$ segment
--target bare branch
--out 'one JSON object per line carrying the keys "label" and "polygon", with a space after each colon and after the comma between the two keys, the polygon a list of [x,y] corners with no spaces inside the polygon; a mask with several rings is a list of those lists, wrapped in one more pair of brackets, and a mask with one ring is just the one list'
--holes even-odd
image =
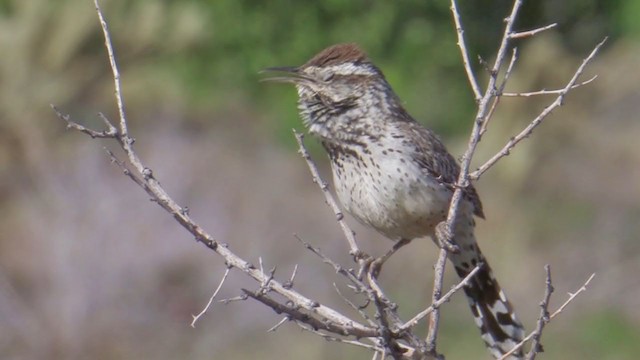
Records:
{"label": "bare branch", "polygon": [[285,286],[287,288],[292,288],[294,283],[294,280],[296,276],[298,268],[298,264],[297,263],[294,267],[294,269],[290,278],[289,281],[286,282],[282,285]]}
{"label": "bare branch", "polygon": [[[273,279],[272,274],[268,274],[255,268],[252,264],[241,258],[231,251],[226,245],[219,243],[199,226],[190,216],[186,208],[178,205],[166,192],[154,177],[152,170],[144,165],[133,149],[133,139],[128,136],[126,120],[120,82],[120,77],[116,62],[109,31],[97,0],[95,0],[96,10],[101,23],[105,39],[105,45],[109,54],[110,64],[114,77],[116,101],[118,105],[120,116],[120,131],[115,137],[125,152],[131,165],[139,176],[135,175],[124,163],[119,161],[109,152],[112,159],[123,169],[124,173],[144,190],[151,198],[155,202],[168,212],[186,229],[200,242],[221,256],[229,266],[238,269],[261,284],[269,284],[269,290],[282,296],[298,308],[315,315],[353,334],[368,334],[375,333],[374,329],[354,321],[335,310],[313,301]],[[67,118],[63,115],[63,119]]]}
{"label": "bare branch", "polygon": [[497,107],[500,102],[501,96],[499,96],[503,91],[509,79],[518,58],[518,53],[517,48],[513,48],[512,53],[511,59],[508,66],[501,84],[497,92],[497,96],[494,97],[492,104],[482,124],[480,131],[480,137],[487,131],[489,122],[490,122]]}
{"label": "bare branch", "polygon": [[318,335],[328,341],[333,342],[338,342],[357,346],[366,348],[370,350],[377,351],[383,351],[382,348],[375,345],[371,345],[355,340],[351,340],[330,335],[320,331],[311,327],[307,324],[303,323],[298,323],[302,329]]}
{"label": "bare branch", "polygon": [[[397,338],[389,336],[393,333],[398,334],[395,330],[400,328],[403,323],[397,313],[397,306],[387,298],[371,271],[366,272],[366,284],[362,281],[350,270],[345,269],[334,261],[330,259],[318,249],[305,242],[299,236],[294,235],[305,247],[321,258],[323,262],[329,264],[334,268],[336,272],[343,275],[353,283],[356,291],[364,293],[376,306],[378,323],[377,326],[382,334],[386,334],[385,346],[394,347],[402,345],[397,342]],[[405,345],[406,349],[421,350],[424,346],[423,342],[416,336],[410,332],[403,332],[399,335],[410,345]]]}
{"label": "bare branch", "polygon": [[555,312],[550,315],[550,319],[554,318],[562,312],[579,294],[587,290],[587,287],[595,276],[594,272],[581,287],[574,293],[569,293],[569,297]]}
{"label": "bare branch", "polygon": [[607,37],[594,48],[587,58],[584,59],[568,83],[559,93],[555,100],[549,105],[517,135],[509,140],[502,149],[475,171],[468,175],[470,179],[476,180],[499,160],[508,155],[513,148],[522,140],[530,136],[535,128],[540,125],[545,118],[555,109],[563,105],[564,99],[566,95],[575,85],[577,80],[584,70],[586,66],[595,56],[606,41]]}
{"label": "bare branch", "polygon": [[248,299],[249,297],[245,294],[241,294],[241,295],[234,297],[226,299],[222,299],[217,302],[222,303],[225,305],[229,304],[230,303],[240,301],[244,301]]}
{"label": "bare branch", "polygon": [[[265,294],[260,290],[256,291],[252,291],[245,289],[241,289],[245,294],[271,308],[278,314],[285,313],[292,319],[298,322],[309,325],[314,329],[320,329],[345,336],[354,336],[359,338],[366,337],[379,337],[378,330],[370,328],[364,328],[353,326],[355,324],[352,322],[346,324],[336,323],[328,319],[323,321],[313,316],[313,314],[304,312],[296,306],[290,306],[284,305],[273,299]],[[313,302],[315,307],[322,306],[317,302]]]}
{"label": "bare branch", "polygon": [[367,286],[350,270],[346,269],[331,259],[327,256],[319,249],[306,242],[296,234],[293,235],[298,240],[309,250],[314,254],[322,259],[323,262],[332,266],[337,273],[342,275],[346,277],[354,286],[358,291],[365,293],[368,291]]}
{"label": "bare branch", "polygon": [[430,314],[433,310],[438,308],[445,303],[457,292],[469,283],[469,282],[476,274],[481,268],[481,264],[479,264],[463,279],[457,284],[450,289],[444,296],[440,297],[437,301],[433,303],[427,308],[421,312],[416,315],[402,326],[400,330],[406,330],[413,327],[417,325],[421,319]]}
{"label": "bare branch", "polygon": [[291,320],[289,316],[285,316],[284,318],[271,328],[266,331],[269,332],[273,332],[277,330],[280,326],[286,322]]}
{"label": "bare branch", "polygon": [[535,330],[533,332],[532,343],[530,351],[526,354],[526,359],[531,360],[535,357],[536,354],[542,351],[542,347],[540,343],[542,332],[546,324],[550,321],[548,307],[551,296],[554,290],[552,282],[550,266],[547,264],[544,268],[546,273],[545,290],[544,297],[540,304],[541,309]]}
{"label": "bare branch", "polygon": [[100,118],[104,121],[107,126],[107,130],[97,131],[90,129],[71,120],[70,116],[67,114],[62,114],[59,110],[55,105],[51,104],[51,107],[59,118],[63,120],[67,123],[67,129],[74,129],[84,133],[88,135],[93,138],[116,138],[118,134],[117,128],[116,128],[101,114],[99,114]]}
{"label": "bare branch", "polygon": [[[467,149],[462,157],[459,174],[454,193],[451,200],[446,222],[449,234],[453,234],[458,208],[463,195],[463,191],[469,184],[469,169],[471,160],[476,150],[477,145],[480,140],[480,134],[483,124],[486,120],[487,110],[488,105],[495,93],[498,73],[503,64],[509,42],[509,36],[512,32],[513,25],[518,13],[522,0],[515,0],[511,13],[507,18],[504,32],[494,64],[490,74],[489,81],[485,92],[478,104],[478,109],[471,134],[469,140]],[[440,244],[444,242],[439,240]]]}
{"label": "bare branch", "polygon": [[[440,251],[438,259],[435,266],[434,284],[432,296],[432,304],[437,303],[440,299],[443,285],[444,273],[448,252],[443,247]],[[428,332],[426,339],[427,351],[437,357],[436,346],[436,342],[438,333],[440,312],[438,307],[434,307],[431,313]]]}
{"label": "bare branch", "polygon": [[357,245],[355,238],[354,233],[346,223],[344,220],[344,216],[340,208],[329,190],[326,182],[324,182],[320,176],[316,166],[305,147],[303,142],[304,134],[298,132],[294,129],[294,135],[299,146],[299,152],[307,163],[313,178],[313,180],[320,188],[325,198],[326,202],[333,211],[340,226],[344,233],[346,239],[350,248],[350,253],[356,260],[360,260],[364,255]]}
{"label": "bare branch", "polygon": [[[483,95],[474,83],[469,73],[470,69],[465,63],[465,68],[475,93],[478,108],[467,148],[461,160],[460,169],[454,192],[451,199],[444,229],[436,229],[437,240],[441,247],[440,255],[435,267],[435,275],[432,299],[432,303],[436,303],[441,297],[443,276],[446,265],[447,253],[447,246],[443,246],[452,243],[451,236],[454,232],[458,209],[464,190],[469,184],[469,169],[471,161],[481,137],[481,130],[487,120],[488,105],[496,93],[497,78],[504,61],[509,43],[509,36],[512,32],[513,25],[523,0],[515,0],[510,14],[507,18],[504,31],[494,64],[490,71],[489,81]],[[437,356],[436,344],[439,322],[439,311],[437,307],[431,312],[429,328],[426,340],[428,353]],[[451,0],[451,8],[458,33],[459,45],[463,54],[463,61],[468,58],[464,41],[460,41],[463,28],[460,21],[455,0]],[[511,61],[515,63],[515,56],[513,56]]]}
{"label": "bare branch", "polygon": [[342,293],[336,284],[337,283],[333,283],[333,285],[336,291],[341,298],[351,307],[359,313],[361,317],[362,317],[372,326],[377,326],[377,323],[373,321],[370,317],[364,310],[370,303],[370,300],[367,300],[367,301],[363,306],[359,306],[354,303],[345,296]]}
{"label": "bare branch", "polygon": [[471,67],[464,37],[464,30],[462,26],[458,9],[457,4],[455,0],[451,0],[450,5],[450,9],[453,15],[454,20],[457,34],[457,44],[460,49],[464,67],[470,84],[473,91],[475,100],[477,102],[481,99],[482,95],[480,88]]}
{"label": "bare branch", "polygon": [[544,31],[557,27],[557,23],[553,23],[546,26],[527,31],[517,32],[510,34],[510,39],[519,39],[533,36]]}
{"label": "bare branch", "polygon": [[[578,295],[587,290],[587,287],[595,276],[594,272],[579,289],[574,293],[569,293],[569,298],[553,313],[549,316],[549,320],[546,322],[549,322],[562,312]],[[533,331],[518,344],[508,352],[503,355],[499,360],[508,360],[509,356],[520,349],[527,342],[537,335],[535,331]],[[546,292],[545,295],[546,298]]]}
{"label": "bare branch", "polygon": [[[501,96],[508,97],[528,97],[544,95],[557,95],[562,93],[566,89],[562,89],[552,90],[548,90],[544,89],[539,91],[529,92],[520,92],[516,93],[510,92],[502,93]],[[597,79],[598,75],[594,75],[593,77],[585,81],[575,84],[569,89],[572,90],[588,84]]]}
{"label": "bare branch", "polygon": [[196,315],[192,315],[193,319],[191,324],[190,324],[192,328],[195,328],[195,324],[199,319],[199,318],[207,312],[211,305],[215,297],[216,297],[222,286],[226,280],[231,269],[230,267],[227,267],[223,276],[220,282],[210,298],[208,302],[204,308],[200,313]]}
{"label": "bare branch", "polygon": [[107,50],[114,81],[115,90],[115,94],[120,120],[120,133],[123,138],[128,138],[128,131],[125,112],[124,109],[124,104],[122,97],[120,75],[117,64],[107,23],[100,8],[98,0],[94,0],[95,7],[101,24],[105,41],[105,46]]}

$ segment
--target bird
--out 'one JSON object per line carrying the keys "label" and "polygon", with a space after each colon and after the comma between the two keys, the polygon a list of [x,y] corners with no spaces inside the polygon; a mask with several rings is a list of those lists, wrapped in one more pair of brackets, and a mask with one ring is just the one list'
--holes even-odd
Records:
{"label": "bird", "polygon": [[[445,222],[460,169],[459,164],[434,132],[417,121],[408,113],[382,72],[356,43],[330,45],[300,66],[266,68],[266,71],[281,74],[264,80],[294,84],[299,98],[297,106],[303,122],[309,133],[318,138],[329,157],[333,178],[334,190],[344,209],[362,224],[403,245],[416,238],[431,237],[435,243],[438,224]],[[463,279],[479,264],[479,271],[463,288],[476,324],[489,351],[496,358],[500,358],[524,339],[524,329],[480,249],[475,238],[475,217],[484,219],[483,207],[476,189],[472,184],[464,188],[451,237],[458,251],[448,254],[458,276]],[[522,350],[517,350],[509,358],[518,359],[522,357]]]}

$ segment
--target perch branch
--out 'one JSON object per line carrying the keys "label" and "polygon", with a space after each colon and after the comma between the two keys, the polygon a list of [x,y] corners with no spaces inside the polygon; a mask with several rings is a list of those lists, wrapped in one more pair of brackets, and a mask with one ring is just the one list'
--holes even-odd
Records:
{"label": "perch branch", "polygon": [[330,191],[326,182],[320,177],[319,172],[316,166],[304,145],[304,134],[297,132],[294,128],[293,132],[299,147],[299,152],[306,162],[308,166],[314,181],[320,188],[325,198],[325,200],[334,213],[337,220],[344,234],[350,249],[350,253],[356,260],[360,260],[363,254],[357,245],[354,233],[350,228],[344,219],[344,215]]}

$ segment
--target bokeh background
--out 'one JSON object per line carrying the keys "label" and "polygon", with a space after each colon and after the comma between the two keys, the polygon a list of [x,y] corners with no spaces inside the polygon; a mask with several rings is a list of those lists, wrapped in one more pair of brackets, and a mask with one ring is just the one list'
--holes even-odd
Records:
{"label": "bokeh background", "polygon": [[[225,268],[220,258],[198,244],[110,162],[102,147],[117,151],[114,141],[94,140],[66,128],[48,106],[53,102],[79,122],[99,128],[98,111],[116,119],[113,84],[92,0],[0,0],[0,355],[4,359],[288,359],[371,358],[367,351],[324,341],[288,323],[274,333],[266,333],[281,317],[253,301],[218,304],[191,329],[191,316],[203,308]],[[347,265],[346,244],[294,144],[291,128],[303,129],[296,112],[294,90],[288,86],[260,83],[258,71],[264,67],[300,64],[328,44],[350,41],[359,42],[383,70],[412,115],[440,133],[454,155],[463,152],[475,109],[461,63],[447,1],[314,1],[108,0],[102,4],[115,42],[129,118],[137,150],[165,187],[212,235],[255,264],[261,256],[266,268],[278,265],[277,277],[287,279],[295,264],[299,265],[296,288],[313,298],[350,313],[333,288],[333,281],[346,290],[340,279],[293,238],[294,232]],[[507,90],[524,91],[561,87],[595,44],[607,35],[611,39],[584,76],[600,75],[596,82],[572,92],[565,103],[532,136],[477,183],[488,219],[479,223],[478,235],[482,247],[528,328],[533,329],[544,287],[544,264],[551,264],[556,289],[552,309],[595,272],[593,283],[546,331],[543,338],[547,359],[637,359],[640,352],[640,125],[640,2],[633,0],[527,1],[516,27],[523,30],[557,21],[559,28],[517,43],[521,56]],[[433,244],[425,239],[398,253],[386,266],[381,281],[406,318],[427,306],[432,280]],[[510,1],[460,2],[471,57],[492,61]],[[488,359],[462,294],[444,307],[439,349],[450,359]],[[551,98],[515,99],[504,99],[478,151],[475,165],[488,158],[548,103]],[[380,254],[391,244],[350,220],[365,250]],[[239,288],[257,286],[234,271],[220,293],[221,299],[239,295]],[[328,180],[328,165],[316,141],[306,141]],[[447,287],[456,280],[448,273]]]}

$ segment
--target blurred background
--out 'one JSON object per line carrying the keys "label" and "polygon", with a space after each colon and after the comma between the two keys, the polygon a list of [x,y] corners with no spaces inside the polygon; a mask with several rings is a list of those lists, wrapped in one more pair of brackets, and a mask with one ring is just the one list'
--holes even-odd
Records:
{"label": "blurred background", "polygon": [[[78,122],[101,129],[98,111],[116,120],[113,83],[92,0],[0,0],[0,311],[0,359],[286,359],[371,358],[367,351],[322,340],[289,323],[267,334],[281,318],[255,301],[218,304],[191,329],[191,315],[201,311],[224,272],[223,260],[199,244],[110,162],[102,147],[118,151],[114,141],[95,140],[66,128],[48,106],[54,103]],[[454,155],[463,153],[475,110],[462,65],[447,1],[314,1],[109,0],[102,3],[112,34],[121,71],[128,116],[137,151],[171,195],[214,236],[244,258],[269,268],[278,265],[277,278],[287,280],[295,264],[299,265],[295,288],[312,298],[352,315],[333,288],[334,281],[346,292],[345,283],[296,241],[294,232],[344,264],[350,264],[346,244],[296,148],[291,129],[301,129],[293,87],[261,83],[258,71],[264,67],[301,64],[328,44],[357,41],[384,72],[412,115],[440,133]],[[557,29],[517,43],[521,55],[507,91],[527,91],[562,87],[597,42],[610,35],[608,44],[587,69],[584,79],[598,73],[597,81],[570,93],[565,102],[533,135],[477,183],[487,216],[478,229],[479,242],[528,329],[534,328],[544,287],[544,264],[551,264],[556,292],[551,305],[554,309],[595,272],[591,287],[547,327],[543,339],[547,359],[636,359],[640,349],[640,121],[640,2],[633,0],[526,1],[516,28],[522,31],[557,21]],[[396,254],[385,267],[381,280],[406,319],[429,304],[435,248],[428,239]],[[460,2],[471,57],[492,61],[511,1]],[[489,359],[461,293],[444,307],[439,349],[450,359]],[[475,158],[476,167],[493,154],[553,98],[504,98]],[[366,251],[380,255],[391,243],[349,220]],[[240,272],[232,272],[219,297],[237,297],[241,287],[256,288]],[[306,142],[328,181],[328,164],[316,140]],[[476,60],[474,69],[486,80]],[[447,288],[456,280],[448,273]]]}

